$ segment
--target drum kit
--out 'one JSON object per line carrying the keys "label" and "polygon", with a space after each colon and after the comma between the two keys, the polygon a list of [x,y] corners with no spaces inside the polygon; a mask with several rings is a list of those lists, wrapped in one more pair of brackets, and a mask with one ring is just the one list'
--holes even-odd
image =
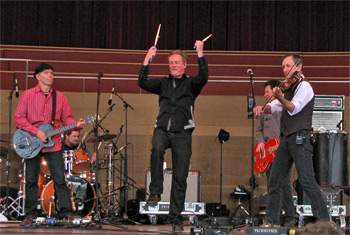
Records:
{"label": "drum kit", "polygon": [[[115,150],[114,144],[107,143],[118,135],[104,135],[98,137],[98,141],[104,144],[106,150],[104,155],[106,156],[102,163],[99,165],[98,169],[107,171],[106,193],[103,193],[100,186],[95,180],[95,173],[92,169],[92,164],[86,151],[82,149],[63,151],[63,158],[65,169],[65,173],[66,183],[69,189],[73,209],[74,213],[84,218],[90,217],[94,211],[96,204],[96,190],[99,189],[102,195],[99,199],[99,211],[106,216],[117,215],[120,208],[116,191],[122,187],[115,189],[113,181],[115,177],[115,170],[122,171],[115,167],[114,161],[122,159],[114,157],[119,153],[120,149]],[[55,217],[59,211],[55,195],[54,184],[50,177],[50,172],[48,164],[42,155],[38,183],[38,208],[40,207],[44,215],[48,217]],[[15,212],[18,214],[15,217],[24,215],[25,195],[25,186],[26,182],[25,177],[25,164],[23,164],[23,168],[20,172],[19,176],[21,180],[18,193],[18,199],[12,199],[11,206],[19,207],[11,211],[11,213]],[[93,143],[96,138],[92,138],[86,142]],[[101,167],[106,163],[108,167]]]}

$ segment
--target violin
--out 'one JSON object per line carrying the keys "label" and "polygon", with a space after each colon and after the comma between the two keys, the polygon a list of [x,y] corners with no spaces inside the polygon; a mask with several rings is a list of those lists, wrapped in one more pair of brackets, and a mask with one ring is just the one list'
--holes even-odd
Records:
{"label": "violin", "polygon": [[[295,71],[290,77],[283,80],[278,87],[283,93],[289,89],[292,85],[293,84],[303,81],[305,77],[302,73],[301,71]],[[267,104],[271,102],[274,98],[274,95],[272,95],[263,107],[262,110],[264,110]]]}

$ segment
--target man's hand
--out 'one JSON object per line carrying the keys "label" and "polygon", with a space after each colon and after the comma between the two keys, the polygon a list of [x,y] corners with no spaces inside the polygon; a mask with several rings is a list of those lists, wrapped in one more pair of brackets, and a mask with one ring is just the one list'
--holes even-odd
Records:
{"label": "man's hand", "polygon": [[260,152],[264,151],[265,147],[265,144],[263,143],[259,143],[256,148],[256,152]]}
{"label": "man's hand", "polygon": [[77,127],[81,129],[83,129],[85,127],[85,123],[83,119],[81,117],[77,124]]}
{"label": "man's hand", "polygon": [[255,106],[253,110],[253,112],[255,115],[255,116],[259,117],[262,111],[263,106]]}
{"label": "man's hand", "polygon": [[151,59],[151,58],[155,57],[157,49],[155,46],[152,46],[148,51],[146,55],[144,60],[143,65],[145,65],[145,66],[149,64],[149,62]]}
{"label": "man's hand", "polygon": [[39,130],[36,136],[37,136],[37,137],[41,142],[46,143],[47,143],[47,137],[45,132],[41,130]]}
{"label": "man's hand", "polygon": [[283,93],[279,87],[275,87],[273,88],[274,96],[275,97],[278,99],[278,98],[282,98],[283,97]]}
{"label": "man's hand", "polygon": [[91,156],[90,160],[92,164],[93,163],[96,162],[96,152],[94,152]]}
{"label": "man's hand", "polygon": [[195,46],[198,57],[202,57],[204,54],[203,50],[204,44],[202,41],[198,40],[197,39],[195,43],[194,47]]}

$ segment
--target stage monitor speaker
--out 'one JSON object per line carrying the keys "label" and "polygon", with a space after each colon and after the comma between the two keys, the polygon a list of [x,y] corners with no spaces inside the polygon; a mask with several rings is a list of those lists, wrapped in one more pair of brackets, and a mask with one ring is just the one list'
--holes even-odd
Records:
{"label": "stage monitor speaker", "polygon": [[[200,202],[200,171],[190,170],[188,175],[187,182],[187,186],[185,202]],[[163,173],[164,177],[163,186],[163,193],[161,196],[161,202],[170,202],[170,196],[172,177],[172,170],[164,170]],[[149,190],[149,186],[151,179],[151,174],[150,170],[146,170],[146,189],[148,194],[150,193]]]}

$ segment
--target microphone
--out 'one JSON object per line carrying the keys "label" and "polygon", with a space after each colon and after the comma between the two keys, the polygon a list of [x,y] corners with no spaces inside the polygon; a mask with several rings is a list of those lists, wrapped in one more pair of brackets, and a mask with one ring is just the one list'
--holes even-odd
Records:
{"label": "microphone", "polygon": [[108,105],[111,105],[112,103],[112,97],[114,93],[115,88],[115,84],[114,84],[112,89],[110,97],[108,101]]}
{"label": "microphone", "polygon": [[116,102],[114,102],[108,109],[107,111],[112,111],[113,107],[118,103]]}
{"label": "microphone", "polygon": [[17,99],[19,96],[18,85],[16,73],[14,73],[14,78],[15,82],[14,86],[15,84],[16,94]]}
{"label": "microphone", "polygon": [[123,122],[120,128],[120,133],[122,133],[122,130],[125,125]]}
{"label": "microphone", "polygon": [[252,69],[248,69],[247,72],[251,77],[254,77],[254,75],[252,71]]}

